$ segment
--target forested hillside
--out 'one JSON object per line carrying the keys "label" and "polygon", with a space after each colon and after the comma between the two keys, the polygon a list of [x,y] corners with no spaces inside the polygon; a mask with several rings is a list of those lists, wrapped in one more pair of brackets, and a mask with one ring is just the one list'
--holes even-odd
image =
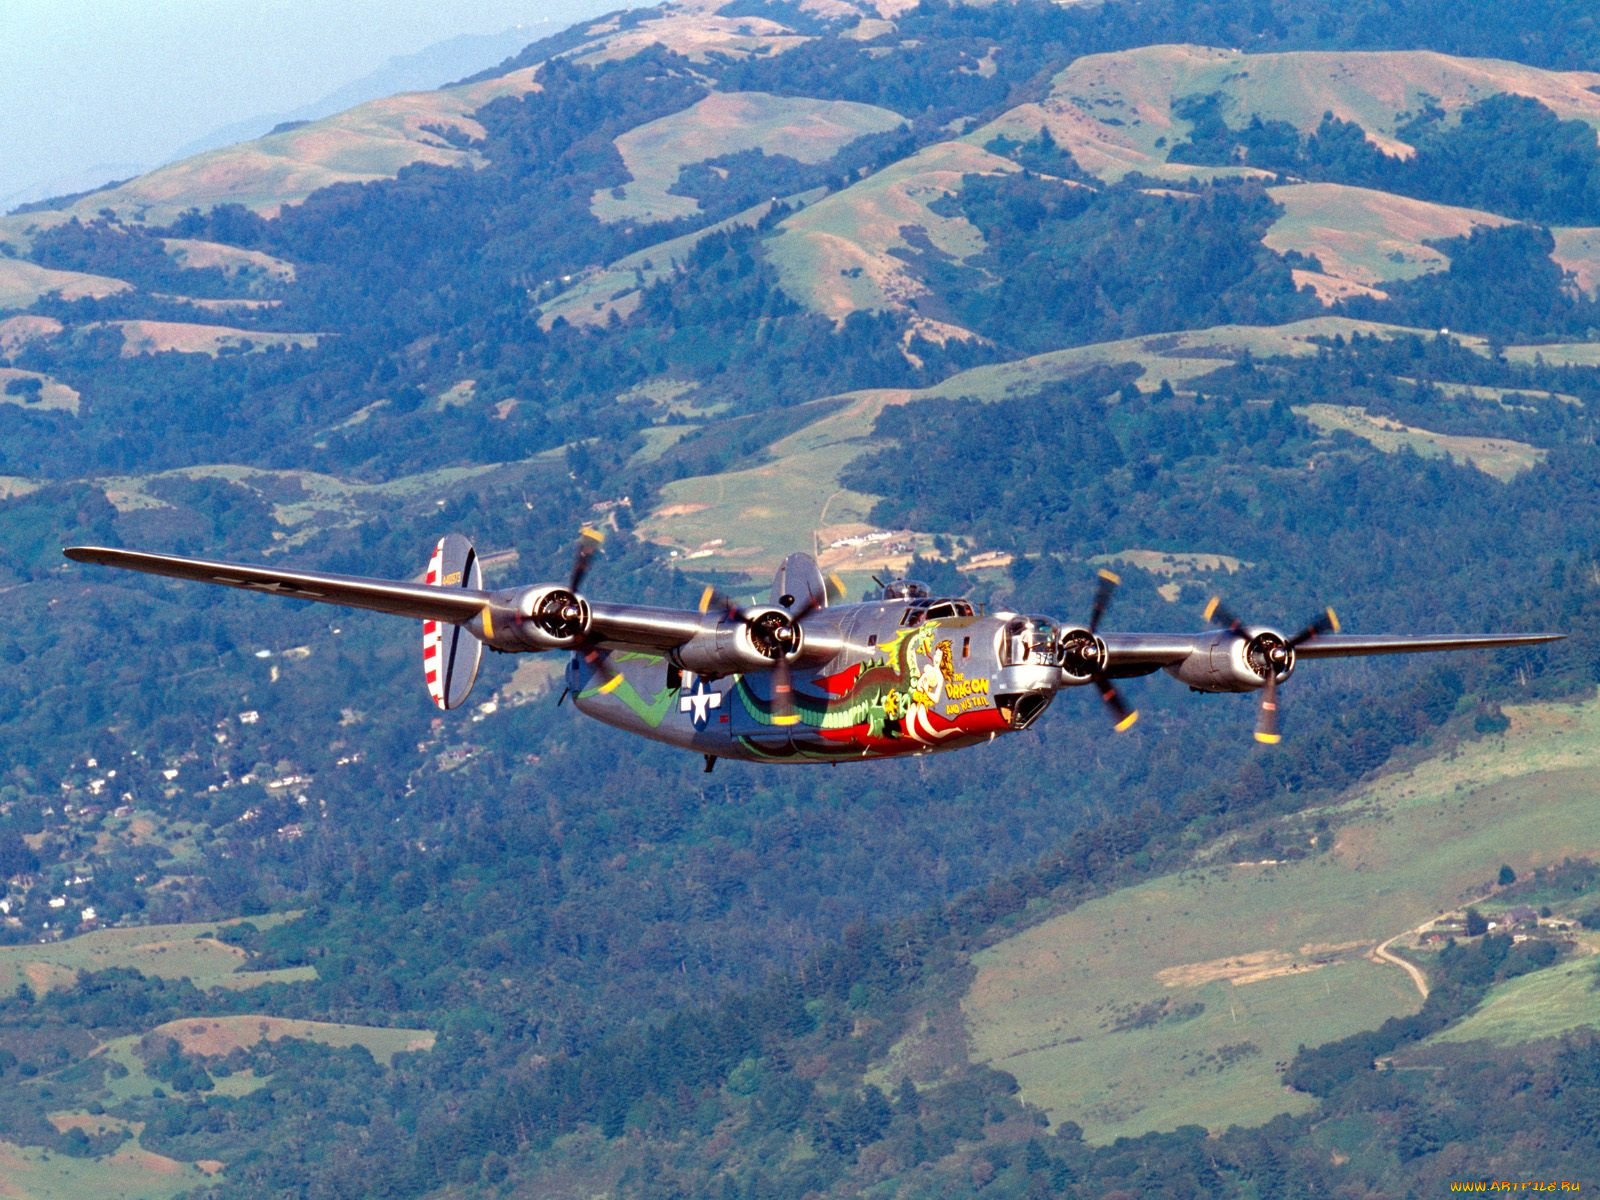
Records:
{"label": "forested hillside", "polygon": [[[1505,861],[1528,904],[1570,928],[1532,947],[1476,932],[1418,957],[1433,993],[1309,991],[1293,1007],[1373,1017],[1296,1041],[1201,1036],[1223,995],[1136,989],[1082,1039],[1156,1035],[1195,1052],[1192,1074],[1268,1098],[1204,1129],[1165,1111],[1120,1109],[1047,1083],[1086,1070],[988,1053],[1037,1014],[984,982],[1013,940],[1145,884],[1179,890],[1222,863],[1338,862],[1398,771],[1519,756],[1530,779],[1567,750],[1537,740],[1600,682],[1600,32],[1576,0],[1484,8],[1418,0],[1117,0],[1077,5],[881,0],[688,0],[581,25],[442,91],[394,98],[0,219],[0,567],[13,683],[0,698],[0,1161],[29,1196],[102,1193],[110,1179],[150,1195],[632,1196],[1417,1194],[1456,1177],[1577,1177],[1597,1157],[1596,1008],[1579,977],[1600,846],[1517,827],[1438,866],[1415,911],[1446,911]],[[1285,744],[1252,744],[1253,698],[1188,695],[1166,678],[1127,683],[1145,719],[1114,737],[1090,688],[1065,694],[1035,731],[962,754],[821,772],[700,763],[555,708],[559,662],[492,656],[471,707],[440,716],[427,700],[408,623],[64,565],[61,546],[90,542],[410,579],[447,530],[475,538],[491,585],[564,577],[583,522],[612,532],[587,586],[595,597],[691,606],[704,584],[760,592],[783,553],[820,546],[858,594],[887,571],[994,604],[1085,620],[1101,566],[1125,577],[1108,628],[1195,629],[1207,596],[1290,629],[1331,603],[1352,631],[1564,631],[1546,651],[1304,667],[1284,690]],[[1562,1017],[1484,1053],[1451,1048],[1513,987]],[[1207,892],[1186,918],[1208,927],[1225,904]]]}

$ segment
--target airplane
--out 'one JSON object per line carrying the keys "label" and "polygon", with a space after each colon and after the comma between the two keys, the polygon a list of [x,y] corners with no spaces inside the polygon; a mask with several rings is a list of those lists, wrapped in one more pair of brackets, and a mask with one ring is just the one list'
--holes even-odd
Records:
{"label": "airplane", "polygon": [[848,762],[961,749],[1031,727],[1063,687],[1095,687],[1120,733],[1139,717],[1124,701],[1114,681],[1163,670],[1199,693],[1260,692],[1255,738],[1266,745],[1279,743],[1278,691],[1302,659],[1525,646],[1557,640],[1561,634],[1343,635],[1331,608],[1293,634],[1244,622],[1213,598],[1204,615],[1213,627],[1199,633],[1114,633],[1099,629],[1119,578],[1102,569],[1088,622],[1080,624],[1012,612],[981,613],[965,598],[933,596],[925,585],[905,578],[889,581],[876,599],[844,604],[837,575],[826,580],[812,555],[791,553],[777,569],[768,604],[741,605],[707,587],[696,611],[592,601],[579,589],[605,537],[585,527],[567,581],[487,591],[471,540],[455,532],[437,541],[421,584],[283,569],[90,546],[63,549],[74,560],[420,619],[424,675],[431,701],[442,710],[460,707],[474,687],[484,646],[504,652],[568,651],[564,692],[580,711],[610,725],[703,755],[707,772],[722,758],[774,763]]}

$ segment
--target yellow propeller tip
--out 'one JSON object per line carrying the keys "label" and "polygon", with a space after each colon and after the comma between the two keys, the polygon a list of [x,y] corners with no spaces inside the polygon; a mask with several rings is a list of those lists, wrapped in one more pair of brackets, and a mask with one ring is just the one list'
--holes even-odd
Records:
{"label": "yellow propeller tip", "polygon": [[622,675],[617,674],[612,676],[609,680],[597,689],[598,694],[608,694],[616,689],[622,683],[623,679]]}
{"label": "yellow propeller tip", "polygon": [[593,527],[585,526],[580,529],[580,537],[589,539],[602,544],[605,540],[605,536],[603,532]]}
{"label": "yellow propeller tip", "polygon": [[1115,585],[1120,585],[1122,581],[1120,576],[1109,570],[1105,569],[1098,570],[1098,577]]}
{"label": "yellow propeller tip", "polygon": [[1340,624],[1334,610],[1330,607],[1325,611],[1334,634],[1340,632]]}
{"label": "yellow propeller tip", "polygon": [[1140,713],[1136,710],[1125,717],[1114,726],[1115,732],[1120,733],[1124,732],[1131,728],[1136,722]]}
{"label": "yellow propeller tip", "polygon": [[713,598],[715,594],[715,589],[708,585],[705,589],[699,603],[699,610],[702,614],[708,612]]}
{"label": "yellow propeller tip", "polygon": [[1262,732],[1256,732],[1254,736],[1257,741],[1266,745],[1275,745],[1281,743],[1281,735]]}
{"label": "yellow propeller tip", "polygon": [[1207,604],[1203,612],[1203,618],[1207,620],[1211,619],[1218,608],[1220,604],[1220,596],[1213,596]]}

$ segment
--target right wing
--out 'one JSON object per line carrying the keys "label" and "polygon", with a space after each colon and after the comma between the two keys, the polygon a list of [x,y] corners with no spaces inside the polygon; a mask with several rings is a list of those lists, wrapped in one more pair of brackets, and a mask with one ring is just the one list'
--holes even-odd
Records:
{"label": "right wing", "polygon": [[[1567,635],[1542,633],[1538,634],[1436,635],[1369,635],[1321,634],[1300,643],[1294,651],[1301,659],[1501,648],[1533,645],[1559,640]],[[1107,673],[1114,675],[1124,672],[1132,674],[1180,664],[1196,651],[1217,641],[1221,635],[1215,631],[1192,635],[1132,633],[1102,633],[1108,651]]]}

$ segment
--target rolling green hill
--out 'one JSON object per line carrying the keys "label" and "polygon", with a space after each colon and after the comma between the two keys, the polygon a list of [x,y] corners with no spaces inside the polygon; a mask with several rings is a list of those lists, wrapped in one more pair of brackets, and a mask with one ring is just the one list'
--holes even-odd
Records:
{"label": "rolling green hill", "polygon": [[[396,97],[0,220],[0,575],[12,685],[0,693],[0,1182],[31,1194],[549,1196],[1295,1195],[1435,1195],[1452,1179],[1595,1162],[1588,934],[1426,939],[1437,917],[1477,898],[1493,918],[1521,900],[1575,921],[1591,904],[1600,471],[1597,270],[1600,44],[1576,0],[1463,11],[1418,0],[1112,0],[1099,4],[697,0],[591,21],[440,92]],[[494,585],[566,577],[583,522],[611,534],[585,586],[596,597],[691,607],[706,583],[758,592],[782,554],[814,547],[857,596],[888,570],[994,605],[1082,620],[1102,564],[1125,576],[1108,629],[1194,629],[1207,596],[1286,628],[1332,602],[1352,630],[1563,630],[1569,641],[1532,654],[1304,667],[1285,691],[1285,744],[1254,747],[1250,698],[1190,697],[1163,676],[1124,684],[1145,715],[1132,736],[1111,738],[1092,690],[1066,692],[1034,732],[962,754],[825,772],[719,769],[580,720],[551,693],[560,660],[488,658],[471,705],[441,716],[424,696],[416,629],[399,622],[64,566],[59,547],[84,541],[409,579],[448,529],[475,537]]]}
{"label": "rolling green hill", "polygon": [[[1570,859],[1600,860],[1593,799],[1600,759],[1600,707],[1511,709],[1507,735],[1384,777],[1330,809],[1309,809],[1265,851],[1236,838],[1202,850],[1187,871],[1112,893],[983,950],[963,1005],[976,1056],[1018,1078],[1024,1100],[1039,1105],[1054,1122],[1075,1121],[1094,1143],[1195,1122],[1216,1131],[1264,1123],[1277,1113],[1308,1111],[1315,1102],[1282,1086],[1278,1075],[1300,1045],[1319,1045],[1418,1010],[1422,998],[1398,965],[1375,958],[1377,946],[1410,945],[1410,932],[1492,890],[1496,867],[1507,862],[1520,875]],[[1509,1014],[1555,988],[1544,1004],[1579,1011],[1564,1018],[1523,1016],[1541,1037],[1600,1020],[1600,998],[1582,992],[1591,974],[1576,963],[1548,981],[1535,974],[1508,984],[1477,1013],[1438,1038],[1497,1037]]]}

